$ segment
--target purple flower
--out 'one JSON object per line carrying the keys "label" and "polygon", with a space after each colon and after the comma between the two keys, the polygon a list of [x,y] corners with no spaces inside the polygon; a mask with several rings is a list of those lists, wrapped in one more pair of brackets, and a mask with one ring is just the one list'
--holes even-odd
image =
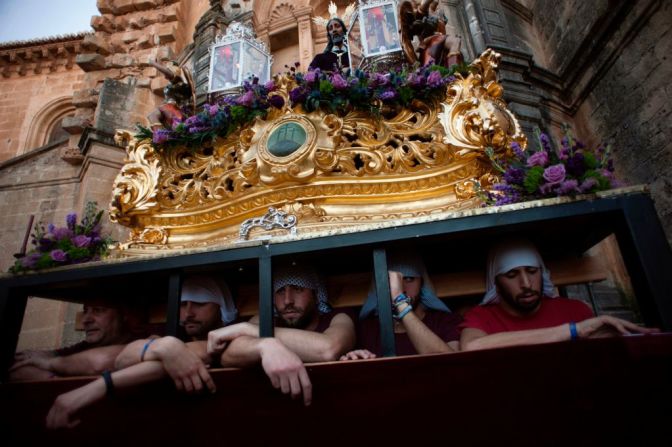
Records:
{"label": "purple flower", "polygon": [[544,151],[538,151],[531,155],[527,160],[527,167],[539,166],[543,167],[547,165],[549,161],[548,153]]}
{"label": "purple flower", "polygon": [[306,100],[307,95],[306,91],[302,88],[301,87],[297,87],[297,88],[292,89],[289,94],[290,99],[293,104],[299,104]]}
{"label": "purple flower", "polygon": [[384,86],[388,84],[389,84],[389,75],[387,74],[378,73],[374,73],[371,77],[369,86],[373,87],[380,86]]}
{"label": "purple flower", "polygon": [[407,78],[407,83],[413,87],[421,87],[424,85],[425,81],[424,77],[418,75],[414,73],[411,73]]}
{"label": "purple flower", "polygon": [[59,249],[54,249],[56,250],[51,251],[50,256],[54,261],[61,262],[65,262],[67,259],[67,255],[64,251]]}
{"label": "purple flower", "polygon": [[559,186],[556,191],[558,195],[563,195],[568,194],[574,192],[579,192],[578,181],[573,179],[569,179],[571,180],[566,180],[562,182]]}
{"label": "purple flower", "polygon": [[53,234],[55,239],[58,240],[68,239],[72,238],[73,234],[72,230],[68,229],[70,228],[59,227],[54,230]]}
{"label": "purple flower", "polygon": [[396,93],[394,90],[386,90],[380,94],[380,99],[384,101],[391,100],[395,98],[397,94]]}
{"label": "purple flower", "polygon": [[427,83],[430,88],[436,88],[441,86],[443,82],[443,79],[441,75],[438,71],[432,71],[427,78]]}
{"label": "purple flower", "polygon": [[525,171],[520,168],[509,168],[504,174],[504,180],[509,184],[513,184],[522,185],[524,181],[525,177]]}
{"label": "purple flower", "polygon": [[309,71],[305,74],[304,79],[305,81],[309,83],[314,83],[319,77],[320,71],[321,70],[317,69],[315,70]]}
{"label": "purple flower", "polygon": [[331,81],[334,87],[334,88],[342,90],[343,89],[347,88],[348,84],[346,80],[344,79],[342,75],[341,75],[337,73],[331,77]]}
{"label": "purple flower", "polygon": [[282,96],[278,95],[273,95],[268,98],[269,103],[274,107],[280,109],[283,107],[285,102]]}
{"label": "purple flower", "polygon": [[53,233],[55,229],[55,225],[53,223],[49,223],[47,228],[49,233]]}
{"label": "purple flower", "polygon": [[77,218],[77,217],[76,213],[69,213],[66,217],[66,222],[67,226],[70,230],[74,230],[76,224]]}
{"label": "purple flower", "polygon": [[552,151],[550,140],[547,134],[543,133],[540,134],[540,139],[542,146],[543,150],[549,153]]}
{"label": "purple flower", "polygon": [[264,88],[268,90],[269,91],[274,91],[276,88],[276,86],[273,80],[269,80],[269,81],[265,83]]}
{"label": "purple flower", "polygon": [[566,162],[567,170],[572,176],[577,177],[581,177],[584,175],[586,168],[584,160],[585,160],[583,153],[577,151],[573,156],[569,157]]}
{"label": "purple flower", "polygon": [[238,97],[236,101],[238,105],[243,105],[249,107],[251,107],[254,100],[254,94],[252,91],[248,91],[242,95]]}
{"label": "purple flower", "polygon": [[525,159],[525,155],[519,143],[518,143],[514,141],[512,142],[511,143],[511,148],[517,158],[523,160]]}
{"label": "purple flower", "polygon": [[566,176],[565,167],[563,164],[558,164],[547,167],[544,171],[543,178],[551,185],[555,185],[560,183],[564,181]]}
{"label": "purple flower", "polygon": [[213,117],[218,113],[219,109],[217,105],[206,105],[206,110],[209,116],[212,117]]}
{"label": "purple flower", "polygon": [[583,181],[579,187],[580,192],[584,193],[592,190],[598,184],[597,180],[593,177],[589,177]]}
{"label": "purple flower", "polygon": [[32,253],[32,254],[25,256],[24,257],[20,259],[21,266],[25,268],[30,269],[34,268],[41,257],[42,256],[38,253]]}
{"label": "purple flower", "polygon": [[72,240],[73,243],[76,247],[81,248],[88,247],[91,241],[91,238],[85,235],[76,235]]}
{"label": "purple flower", "polygon": [[169,140],[171,136],[172,132],[170,130],[164,129],[157,129],[157,130],[153,132],[152,142],[157,145],[163,144]]}

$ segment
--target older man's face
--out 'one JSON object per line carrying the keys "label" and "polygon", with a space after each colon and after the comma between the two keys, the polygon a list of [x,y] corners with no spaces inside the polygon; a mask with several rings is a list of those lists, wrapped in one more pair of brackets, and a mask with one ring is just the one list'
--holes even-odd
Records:
{"label": "older man's face", "polygon": [[315,295],[314,290],[296,285],[287,285],[275,291],[274,298],[275,306],[280,316],[287,326],[302,329],[306,328],[314,318],[316,310]]}
{"label": "older man's face", "polygon": [[541,269],[537,267],[527,266],[522,266],[510,270],[496,277],[496,282],[500,295],[509,306],[514,310],[523,314],[528,314],[534,312],[539,306],[541,302],[542,276]]}
{"label": "older man's face", "polygon": [[98,346],[104,346],[119,343],[123,337],[123,316],[121,311],[116,308],[97,305],[84,305],[82,318],[82,322],[84,329],[86,342]]}

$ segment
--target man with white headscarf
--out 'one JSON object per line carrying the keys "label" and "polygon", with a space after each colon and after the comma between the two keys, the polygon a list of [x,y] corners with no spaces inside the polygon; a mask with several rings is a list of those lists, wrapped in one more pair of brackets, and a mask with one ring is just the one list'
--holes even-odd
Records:
{"label": "man with white headscarf", "polygon": [[117,357],[115,364],[116,372],[105,371],[102,377],[84,386],[58,396],[47,417],[47,427],[52,428],[75,427],[79,422],[74,415],[83,408],[113,393],[115,388],[123,388],[157,380],[167,375],[172,378],[178,390],[189,392],[199,392],[205,388],[212,392],[216,391],[215,385],[207,369],[212,360],[207,352],[207,335],[209,331],[225,326],[236,320],[238,315],[227,285],[210,277],[199,275],[187,276],[182,284],[180,322],[184,332],[182,339],[170,336],[137,340],[128,344]]}
{"label": "man with white headscarf", "polygon": [[213,355],[221,352],[221,365],[243,367],[261,363],[273,386],[296,399],[303,395],[304,404],[309,405],[312,398],[312,387],[303,362],[320,362],[336,360],[354,346],[355,338],[354,322],[345,312],[333,312],[328,302],[326,289],[316,271],[307,266],[288,265],[274,271],[273,282],[275,317],[274,337],[259,338],[258,315],[245,323],[239,323],[210,332],[208,342],[208,352]]}
{"label": "man with white headscarf", "polygon": [[635,333],[650,333],[658,330],[644,328],[623,320],[609,316],[594,317],[589,307],[581,301],[555,296],[549,273],[539,253],[528,240],[512,240],[497,246],[490,251],[486,275],[486,293],[481,303],[466,314],[460,341],[462,350],[473,350],[518,345],[546,343],[583,338]]}
{"label": "man with white headscarf", "polygon": [[[388,271],[394,323],[395,346],[397,355],[404,355],[457,352],[458,348],[459,333],[458,328],[461,318],[451,312],[449,308],[436,296],[421,257],[414,253],[391,253]],[[349,360],[373,358],[382,354],[379,323],[377,316],[377,297],[373,286],[360,312],[361,325],[358,342],[359,349],[352,351],[341,357],[341,360]]]}

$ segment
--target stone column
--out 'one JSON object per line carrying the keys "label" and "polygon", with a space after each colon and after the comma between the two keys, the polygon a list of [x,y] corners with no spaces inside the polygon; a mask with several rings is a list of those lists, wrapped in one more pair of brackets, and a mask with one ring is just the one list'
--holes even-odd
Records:
{"label": "stone column", "polygon": [[299,59],[301,70],[306,71],[314,55],[314,49],[312,31],[310,20],[312,13],[312,7],[306,7],[304,8],[297,8],[295,12],[298,23],[299,43]]}

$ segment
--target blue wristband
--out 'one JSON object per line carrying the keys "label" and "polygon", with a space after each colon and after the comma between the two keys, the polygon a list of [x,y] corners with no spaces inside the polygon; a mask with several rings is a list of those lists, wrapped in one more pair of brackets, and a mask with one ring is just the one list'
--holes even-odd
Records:
{"label": "blue wristband", "polygon": [[569,323],[569,327],[571,340],[575,340],[578,339],[578,333],[576,327],[576,323],[572,321],[572,322]]}
{"label": "blue wristband", "polygon": [[157,338],[152,338],[146,342],[141,352],[140,360],[141,362],[144,361],[144,358],[147,351],[149,347],[156,339]]}
{"label": "blue wristband", "polygon": [[410,299],[406,294],[402,292],[393,300],[393,305],[396,306],[402,303],[410,303]]}
{"label": "blue wristband", "polygon": [[409,313],[414,309],[412,307],[409,303],[408,306],[405,308],[397,315],[394,317],[399,321],[400,321]]}

